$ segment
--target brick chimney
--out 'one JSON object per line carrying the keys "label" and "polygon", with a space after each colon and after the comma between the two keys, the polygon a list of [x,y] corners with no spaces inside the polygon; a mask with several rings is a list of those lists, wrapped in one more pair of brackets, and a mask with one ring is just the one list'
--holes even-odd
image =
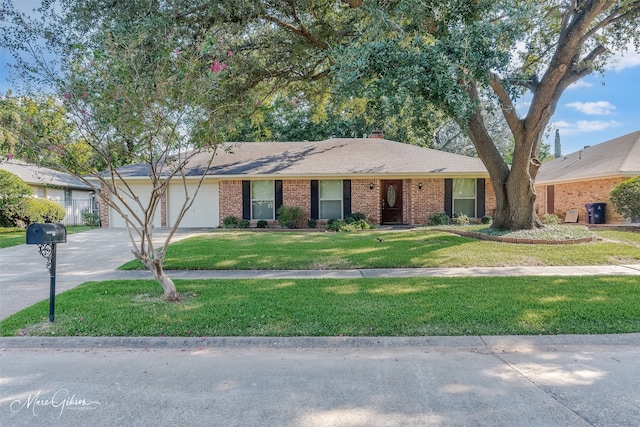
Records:
{"label": "brick chimney", "polygon": [[373,130],[371,134],[370,133],[369,138],[373,138],[384,139],[384,136],[382,130]]}

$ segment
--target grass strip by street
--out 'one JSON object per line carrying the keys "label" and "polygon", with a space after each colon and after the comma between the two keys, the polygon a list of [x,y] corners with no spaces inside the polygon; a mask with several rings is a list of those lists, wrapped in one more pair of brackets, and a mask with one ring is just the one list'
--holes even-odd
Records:
{"label": "grass strip by street", "polygon": [[595,277],[532,277],[448,278],[250,280],[184,280],[175,282],[184,299],[178,303],[163,303],[159,286],[155,281],[135,281],[89,282],[56,297],[56,320],[52,325],[48,320],[48,299],[0,321],[0,334],[4,336],[29,335],[54,336],[383,336],[587,334],[622,333],[640,332],[640,281],[637,277],[599,276]]}
{"label": "grass strip by street", "polygon": [[[20,245],[26,243],[26,229],[22,229],[15,227],[10,228],[0,228],[0,249]],[[86,226],[67,226],[66,229],[68,234],[78,233],[92,229],[94,227]]]}
{"label": "grass strip by street", "polygon": [[[303,269],[323,270],[332,269],[385,268],[489,267],[508,266],[608,265],[631,264],[640,262],[640,247],[632,242],[638,233],[618,232],[616,241],[601,241],[579,244],[556,246],[540,244],[515,244],[478,240],[446,232],[419,229],[411,231],[393,232],[377,230],[352,233],[322,233],[288,232],[259,233],[238,231],[230,232],[214,232],[187,239],[171,244],[168,250],[164,266],[168,270],[200,270],[215,269],[219,270],[236,269],[240,270]],[[122,269],[143,269],[140,261],[133,261],[123,265]],[[623,241],[627,235],[630,245]]]}

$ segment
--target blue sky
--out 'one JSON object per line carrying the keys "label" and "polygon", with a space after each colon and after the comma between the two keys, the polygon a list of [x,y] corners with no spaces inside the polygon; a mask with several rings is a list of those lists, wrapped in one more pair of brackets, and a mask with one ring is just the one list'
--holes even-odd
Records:
{"label": "blue sky", "polygon": [[[587,145],[594,145],[635,131],[640,129],[640,53],[631,50],[621,55],[617,55],[615,61],[611,63],[603,75],[593,74],[583,79],[566,90],[560,100],[550,124],[550,130],[545,142],[550,144],[552,154],[554,150],[555,129],[559,129],[562,147],[562,155],[577,151]],[[8,81],[8,65],[14,62],[5,49],[0,48],[0,93],[4,93],[11,87]],[[40,0],[13,0],[18,9],[30,14],[34,6],[39,4]],[[523,107],[527,102],[519,102]]]}

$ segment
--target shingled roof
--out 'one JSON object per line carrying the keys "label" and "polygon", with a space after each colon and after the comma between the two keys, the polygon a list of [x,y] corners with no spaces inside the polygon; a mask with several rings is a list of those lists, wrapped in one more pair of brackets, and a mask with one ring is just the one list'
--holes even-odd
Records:
{"label": "shingled roof", "polygon": [[598,179],[612,177],[631,177],[640,175],[640,130],[632,133],[607,141],[552,160],[543,164],[536,179],[536,184],[545,184],[576,181],[591,179]]}
{"label": "shingled roof", "polygon": [[18,160],[12,159],[0,162],[0,169],[8,171],[16,175],[26,183],[30,185],[39,186],[50,186],[75,189],[90,190],[91,188],[81,180],[69,174],[51,169],[38,166]]}
{"label": "shingled roof", "polygon": [[[254,176],[259,177],[273,176],[293,178],[297,177],[350,176],[392,175],[397,176],[424,176],[435,175],[484,177],[489,175],[480,159],[377,138],[333,138],[316,142],[249,142],[227,143],[220,147],[208,172],[208,176],[226,178]],[[187,174],[194,176],[201,174],[208,155],[204,153],[190,161]],[[132,165],[118,170],[125,176],[146,176],[147,165]]]}

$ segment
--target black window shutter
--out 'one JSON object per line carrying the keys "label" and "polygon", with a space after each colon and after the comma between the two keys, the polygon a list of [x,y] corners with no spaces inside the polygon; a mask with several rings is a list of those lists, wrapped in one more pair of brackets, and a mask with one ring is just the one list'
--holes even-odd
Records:
{"label": "black window shutter", "polygon": [[319,180],[311,180],[310,188],[311,198],[311,218],[315,219],[319,219]]}
{"label": "black window shutter", "polygon": [[276,220],[277,218],[277,212],[279,208],[283,205],[283,181],[281,180],[275,180],[274,184],[275,198],[275,210]]}
{"label": "black window shutter", "polygon": [[351,180],[343,180],[343,218],[346,218],[352,215],[351,208]]}
{"label": "black window shutter", "polygon": [[453,215],[453,179],[444,179],[445,192],[445,196],[444,205],[445,213],[451,218]]}
{"label": "black window shutter", "polygon": [[477,189],[476,198],[477,213],[476,218],[482,218],[485,214],[485,179],[479,177],[476,184]]}
{"label": "black window shutter", "polygon": [[251,220],[251,181],[243,180],[242,183],[242,218]]}

